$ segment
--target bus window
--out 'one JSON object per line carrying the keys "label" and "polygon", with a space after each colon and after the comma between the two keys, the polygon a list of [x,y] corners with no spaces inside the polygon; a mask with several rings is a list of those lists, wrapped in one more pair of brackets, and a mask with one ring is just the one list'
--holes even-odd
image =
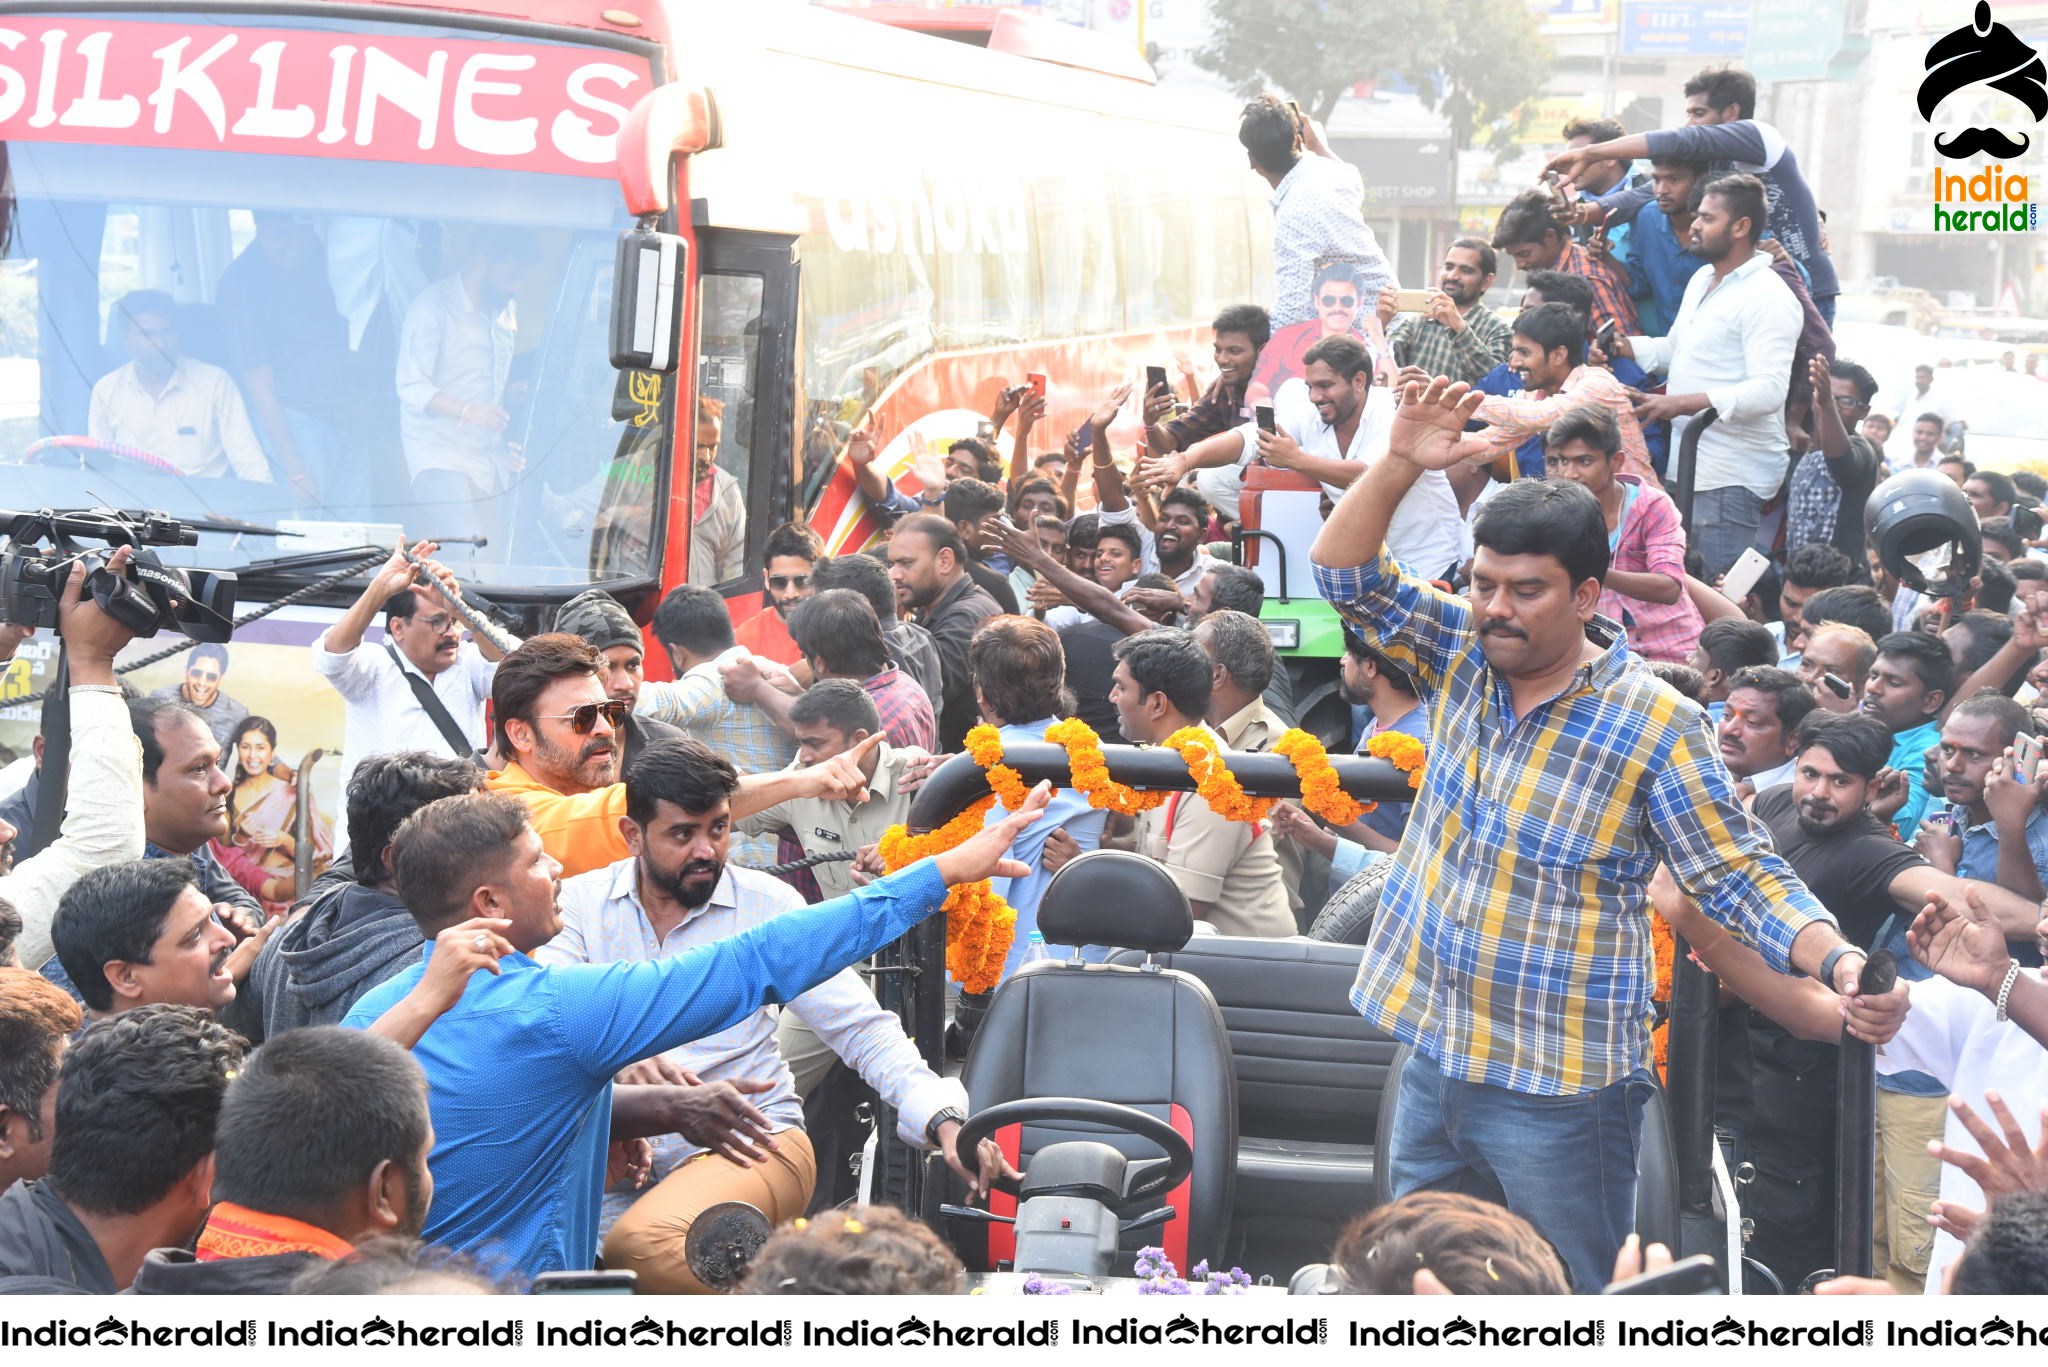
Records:
{"label": "bus window", "polygon": [[1157,171],[1146,169],[1128,177],[1129,198],[1119,198],[1117,205],[1121,231],[1119,235],[1125,246],[1125,327],[1129,332],[1177,326],[1193,315],[1194,277],[1198,263],[1227,259],[1190,251],[1186,233],[1179,228],[1189,201],[1182,199]]}
{"label": "bus window", "polygon": [[1118,251],[1100,175],[1083,174],[1051,183],[1041,183],[1034,196],[1044,307],[1044,333],[1056,337],[1121,331],[1124,320],[1124,305],[1118,279]]}
{"label": "bus window", "polygon": [[703,277],[700,299],[699,369],[689,582],[706,586],[732,582],[746,574],[746,498],[754,457],[754,410],[759,380],[760,342],[765,284],[760,276],[708,274]]}
{"label": "bus window", "polygon": [[[181,518],[245,523],[250,533],[206,532],[199,548],[166,551],[166,560],[232,569],[274,555],[418,537],[443,537],[447,561],[473,583],[529,589],[590,583],[595,560],[615,580],[655,577],[661,405],[620,400],[607,349],[609,273],[624,212],[610,175],[342,156],[311,139],[227,150],[122,143],[113,136],[88,142],[12,140],[3,148],[9,188],[0,251],[0,461],[11,505],[154,507]],[[578,48],[527,37],[350,21],[365,34],[516,47],[519,61]],[[621,454],[647,447],[646,480],[629,495],[615,478]],[[595,552],[626,501],[650,528]],[[326,19],[278,15],[264,24],[322,41]],[[253,531],[286,524],[289,541]]]}

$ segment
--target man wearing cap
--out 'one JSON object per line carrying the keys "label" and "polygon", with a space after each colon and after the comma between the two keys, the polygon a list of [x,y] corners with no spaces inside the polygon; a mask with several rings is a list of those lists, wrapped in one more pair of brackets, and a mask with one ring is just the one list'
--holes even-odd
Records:
{"label": "man wearing cap", "polygon": [[[599,652],[604,662],[602,677],[609,698],[626,702],[630,710],[636,704],[643,678],[644,645],[640,629],[624,606],[601,590],[590,590],[567,601],[558,614],[554,630],[579,636]],[[631,712],[616,730],[619,753],[619,772],[647,747],[658,742],[683,738],[682,729],[643,713]]]}

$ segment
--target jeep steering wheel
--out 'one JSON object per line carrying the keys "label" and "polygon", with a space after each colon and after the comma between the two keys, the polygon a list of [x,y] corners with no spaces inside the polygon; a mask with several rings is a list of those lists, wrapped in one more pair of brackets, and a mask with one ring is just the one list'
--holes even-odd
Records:
{"label": "jeep steering wheel", "polygon": [[[1165,1167],[1155,1170],[1122,1196],[1118,1206],[1128,1206],[1179,1187],[1192,1173],[1194,1158],[1191,1142],[1165,1121],[1130,1106],[1081,1098],[1024,1098],[984,1109],[965,1122],[955,1134],[955,1155],[964,1171],[979,1174],[977,1153],[980,1142],[1006,1126],[1061,1121],[1089,1122],[1157,1145],[1166,1155]],[[994,1188],[1016,1198],[1020,1193],[1020,1178],[995,1177]]]}

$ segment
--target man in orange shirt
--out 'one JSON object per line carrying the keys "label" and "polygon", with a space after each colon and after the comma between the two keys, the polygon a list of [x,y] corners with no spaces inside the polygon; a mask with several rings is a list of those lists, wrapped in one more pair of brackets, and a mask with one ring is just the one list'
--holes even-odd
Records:
{"label": "man in orange shirt", "polygon": [[736,627],[736,642],[754,654],[784,665],[795,665],[802,657],[786,626],[786,618],[798,603],[811,596],[811,569],[823,555],[822,541],[805,525],[792,522],[772,530],[763,549],[764,580],[770,604]]}
{"label": "man in orange shirt", "polygon": [[[603,658],[582,638],[554,632],[530,638],[503,660],[493,681],[493,709],[499,753],[511,757],[504,769],[487,775],[486,789],[515,796],[528,807],[531,823],[548,854],[563,865],[563,878],[611,864],[629,856],[619,821],[626,811],[624,784],[619,781],[616,730],[631,705],[609,697],[601,679]],[[813,797],[855,803],[867,800],[860,762],[880,737],[879,733],[859,747],[809,768],[743,776],[730,804],[733,821],[794,798]]]}

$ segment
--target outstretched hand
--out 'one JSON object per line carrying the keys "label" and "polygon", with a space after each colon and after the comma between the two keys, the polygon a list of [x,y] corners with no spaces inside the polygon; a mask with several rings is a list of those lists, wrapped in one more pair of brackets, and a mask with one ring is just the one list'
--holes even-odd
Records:
{"label": "outstretched hand", "polygon": [[[2002,1133],[1996,1133],[1961,1097],[1950,1097],[1949,1107],[1981,1149],[1981,1155],[1952,1147],[1938,1140],[1929,1142],[1929,1153],[1973,1178],[1988,1204],[2017,1191],[2048,1189],[2048,1104],[2042,1105],[2042,1139],[2032,1144],[1999,1093],[1986,1091],[1985,1099]],[[1949,1203],[1937,1202],[1932,1211],[1932,1222],[1965,1240],[1982,1217],[1980,1212]]]}
{"label": "outstretched hand", "polygon": [[1021,810],[985,826],[982,831],[952,849],[936,856],[938,871],[948,886],[995,877],[1028,877],[1032,872],[1030,866],[1007,856],[1009,849],[1019,835],[1038,820],[1051,800],[1053,789],[1049,782],[1041,782],[1030,792]]}
{"label": "outstretched hand", "polygon": [[1473,419],[1486,394],[1438,375],[1425,384],[1412,382],[1405,386],[1395,413],[1390,436],[1391,453],[1425,470],[1445,471],[1462,463],[1467,457],[1461,446],[1466,424]]}
{"label": "outstretched hand", "polygon": [[1926,904],[1908,931],[1908,944],[1915,958],[1938,974],[1960,985],[1986,994],[1996,990],[2011,962],[2003,932],[1974,886],[1966,885],[1960,906],[1938,891],[1929,891]]}

